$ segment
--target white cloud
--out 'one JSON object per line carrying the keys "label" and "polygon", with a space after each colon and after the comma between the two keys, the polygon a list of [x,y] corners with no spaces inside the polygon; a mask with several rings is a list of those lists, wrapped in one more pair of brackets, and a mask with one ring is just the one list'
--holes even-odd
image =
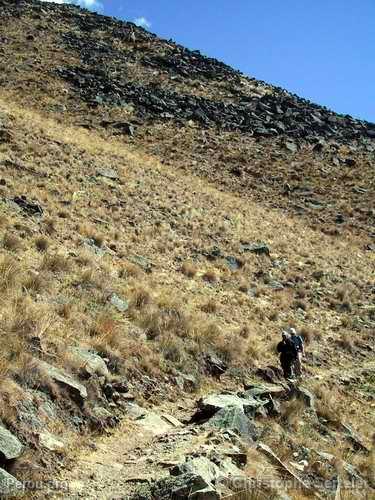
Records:
{"label": "white cloud", "polygon": [[138,26],[142,27],[146,29],[149,29],[151,26],[151,22],[147,20],[144,16],[142,16],[135,19],[134,20],[134,24],[136,24]]}
{"label": "white cloud", "polygon": [[50,2],[60,4],[74,4],[86,8],[90,10],[102,10],[103,8],[103,4],[96,0],[41,0],[45,2]]}

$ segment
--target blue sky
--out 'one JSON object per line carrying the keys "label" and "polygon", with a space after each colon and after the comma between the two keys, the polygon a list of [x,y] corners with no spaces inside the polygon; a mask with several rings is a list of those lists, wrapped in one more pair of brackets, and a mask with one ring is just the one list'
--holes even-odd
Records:
{"label": "blue sky", "polygon": [[92,9],[119,18],[138,22],[157,35],[174,41],[193,49],[200,49],[202,53],[219,59],[249,75],[283,87],[315,102],[329,107],[337,111],[375,122],[375,0],[146,0],[56,0],[62,2],[79,2]]}

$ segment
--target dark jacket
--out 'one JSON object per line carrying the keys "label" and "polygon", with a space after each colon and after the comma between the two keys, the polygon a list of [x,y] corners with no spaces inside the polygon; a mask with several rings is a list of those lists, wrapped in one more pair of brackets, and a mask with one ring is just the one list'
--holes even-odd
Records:
{"label": "dark jacket", "polygon": [[296,359],[297,355],[297,351],[296,347],[292,341],[291,339],[283,339],[277,346],[277,350],[280,354],[280,360],[283,361],[292,361]]}

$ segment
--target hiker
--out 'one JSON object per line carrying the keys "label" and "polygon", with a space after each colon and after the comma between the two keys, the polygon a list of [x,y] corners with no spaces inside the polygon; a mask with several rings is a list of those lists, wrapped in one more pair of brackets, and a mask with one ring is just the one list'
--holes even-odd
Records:
{"label": "hiker", "polygon": [[284,331],[282,333],[282,341],[277,344],[277,350],[280,354],[280,361],[283,372],[286,379],[294,378],[293,368],[297,357],[297,350],[294,344],[291,339],[291,336],[288,332]]}
{"label": "hiker", "polygon": [[304,347],[304,342],[301,336],[297,335],[297,331],[293,328],[290,328],[289,331],[291,338],[291,340],[294,344],[297,350],[297,356],[294,365],[295,369],[295,373],[297,377],[301,377],[302,375],[302,360],[304,356],[305,352]]}

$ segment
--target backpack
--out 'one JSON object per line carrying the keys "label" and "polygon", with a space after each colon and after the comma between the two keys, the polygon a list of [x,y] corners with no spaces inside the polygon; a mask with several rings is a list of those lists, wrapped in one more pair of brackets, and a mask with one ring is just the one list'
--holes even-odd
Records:
{"label": "backpack", "polygon": [[291,337],[291,340],[297,350],[297,352],[301,351],[303,346],[303,341],[301,337],[302,336],[296,335]]}

